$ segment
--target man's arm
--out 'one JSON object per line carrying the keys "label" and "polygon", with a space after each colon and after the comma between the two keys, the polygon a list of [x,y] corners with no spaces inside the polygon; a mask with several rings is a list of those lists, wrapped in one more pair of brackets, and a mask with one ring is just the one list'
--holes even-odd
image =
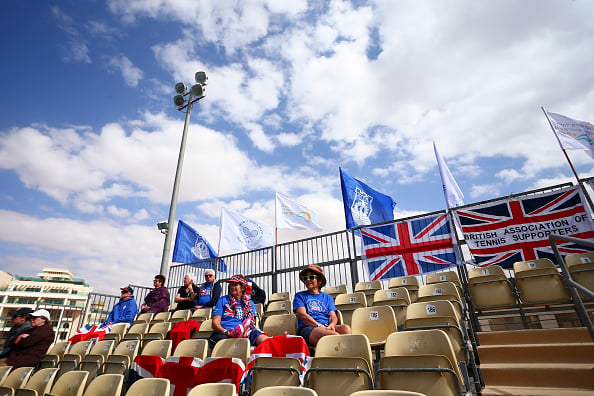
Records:
{"label": "man's arm", "polygon": [[209,302],[204,305],[204,307],[214,307],[217,303],[220,297],[222,289],[220,282],[221,281],[216,281],[214,285],[213,286],[211,293],[211,298]]}

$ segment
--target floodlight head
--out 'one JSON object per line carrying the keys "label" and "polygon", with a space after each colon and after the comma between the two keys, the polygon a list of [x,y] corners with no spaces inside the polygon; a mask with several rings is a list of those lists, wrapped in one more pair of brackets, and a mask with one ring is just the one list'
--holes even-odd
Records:
{"label": "floodlight head", "polygon": [[202,97],[204,92],[204,89],[202,85],[200,84],[194,84],[191,88],[191,92],[192,96],[197,97]]}
{"label": "floodlight head", "polygon": [[187,88],[183,82],[179,82],[175,84],[175,90],[177,94],[183,94],[186,92]]}
{"label": "floodlight head", "polygon": [[162,221],[164,222],[161,222],[157,223],[157,226],[158,230],[167,230],[168,228],[168,222]]}
{"label": "floodlight head", "polygon": [[205,84],[208,78],[205,72],[204,71],[200,71],[195,73],[195,81],[199,84]]}
{"label": "floodlight head", "polygon": [[183,95],[179,94],[174,97],[174,103],[177,107],[181,107],[185,105],[186,101]]}

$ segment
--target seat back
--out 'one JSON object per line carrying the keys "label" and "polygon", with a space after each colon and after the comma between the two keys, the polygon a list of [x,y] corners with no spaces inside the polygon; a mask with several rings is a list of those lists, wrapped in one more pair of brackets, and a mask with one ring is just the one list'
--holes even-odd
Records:
{"label": "seat back", "polygon": [[168,322],[171,316],[171,312],[167,311],[163,311],[165,312],[160,312],[155,314],[152,319],[151,322],[152,323],[163,322]]}
{"label": "seat back", "polygon": [[269,298],[269,302],[278,301],[290,301],[292,300],[292,296],[290,292],[277,292],[272,294]]}
{"label": "seat back", "polygon": [[58,372],[58,368],[45,368],[39,370],[33,374],[22,388],[32,390],[37,392],[37,395],[45,395],[45,393],[49,393]]}
{"label": "seat back", "polygon": [[[580,254],[567,255],[565,259],[567,266],[572,277],[575,281],[588,289],[594,292],[594,252],[589,252]],[[585,295],[580,292],[583,298]]]}
{"label": "seat back", "polygon": [[1,367],[0,368],[0,385],[1,387],[4,381],[8,376],[13,367],[11,366],[3,366]]}
{"label": "seat back", "polygon": [[411,303],[409,291],[403,287],[397,287],[399,288],[377,290],[374,295],[374,301],[372,306],[386,305],[391,307],[394,311],[398,325],[403,325],[406,318],[406,310],[408,306]]}
{"label": "seat back", "polygon": [[[21,368],[16,368],[11,371],[3,381],[2,386],[13,388],[13,389],[20,388],[27,382],[31,375],[33,371],[33,367],[19,367]],[[13,368],[8,366],[6,367]]]}
{"label": "seat back", "polygon": [[172,340],[152,340],[147,343],[143,348],[141,354],[143,355],[158,356],[164,359],[170,356],[172,347]]}
{"label": "seat back", "polygon": [[501,266],[497,265],[491,265],[484,267],[474,267],[469,269],[468,276],[469,289],[472,299],[473,305],[478,309],[484,310],[515,306],[516,302],[512,286],[506,274]]}
{"label": "seat back", "polygon": [[128,396],[169,396],[170,392],[170,382],[168,379],[160,378],[143,378],[133,383],[127,391],[125,395]]}
{"label": "seat back", "polygon": [[175,349],[173,356],[185,356],[199,358],[205,360],[207,356],[208,350],[208,341],[205,339],[188,339],[180,342]]}
{"label": "seat back", "polygon": [[436,283],[420,286],[418,292],[417,302],[421,302],[443,300],[451,301],[454,305],[458,313],[459,318],[463,316],[463,312],[462,301],[458,289],[454,283],[450,282],[443,282],[441,283]]}
{"label": "seat back", "polygon": [[118,342],[122,339],[124,335],[130,327],[130,323],[117,323],[112,325],[111,331],[107,334],[105,336],[103,340],[115,340]]}
{"label": "seat back", "polygon": [[123,340],[136,339],[141,339],[147,332],[151,324],[147,323],[135,323],[137,324],[133,324],[123,336],[122,338]]}
{"label": "seat back", "polygon": [[397,321],[393,309],[389,306],[376,306],[372,307],[358,308],[353,312],[351,329],[353,334],[365,334],[368,338],[371,346],[379,346],[384,344],[389,334],[393,332],[397,331]]}
{"label": "seat back", "polygon": [[207,383],[198,385],[191,389],[187,396],[236,396],[236,385],[229,383]]}
{"label": "seat back", "polygon": [[82,396],[89,374],[87,371],[68,371],[61,375],[55,382],[51,389],[51,394],[57,396]]}
{"label": "seat back", "polygon": [[181,321],[185,321],[189,319],[192,313],[191,310],[187,309],[185,310],[179,310],[172,313],[169,322],[174,323],[180,322]]}
{"label": "seat back", "polygon": [[368,337],[362,334],[343,334],[339,335],[331,335],[322,337],[316,346],[315,357],[343,357],[347,358],[354,357],[360,357],[366,361],[370,368],[372,367],[372,356],[370,344]]}
{"label": "seat back", "polygon": [[124,375],[120,374],[102,374],[91,381],[83,395],[86,396],[119,396],[121,395],[124,378]]}
{"label": "seat back", "polygon": [[265,314],[269,312],[276,311],[284,311],[291,312],[292,308],[292,305],[290,301],[286,300],[276,300],[278,301],[273,301],[268,304],[264,313]]}
{"label": "seat back", "polygon": [[242,360],[246,365],[249,359],[250,353],[250,341],[246,338],[228,338],[217,342],[214,347],[211,354],[212,357],[221,357],[238,358]]}
{"label": "seat back", "polygon": [[212,321],[211,319],[207,319],[202,322],[198,330],[193,333],[192,338],[204,339],[208,339],[212,333]]}
{"label": "seat back", "polygon": [[455,284],[459,288],[461,288],[461,282],[458,273],[455,271],[445,271],[441,272],[434,272],[427,274],[426,279],[426,284],[440,283],[447,282],[451,282]]}
{"label": "seat back", "polygon": [[281,314],[269,316],[266,320],[263,325],[262,330],[266,333],[271,337],[285,334],[296,335],[297,333],[297,318],[295,314],[289,313],[291,314]]}
{"label": "seat back", "polygon": [[148,331],[143,338],[158,339],[156,338],[164,339],[167,337],[167,333],[171,330],[172,325],[171,322],[159,322],[151,324],[151,325]]}
{"label": "seat back", "polygon": [[389,279],[388,288],[391,289],[400,287],[404,287],[409,290],[410,297],[412,302],[416,302],[417,300],[419,286],[419,281],[417,277],[413,275],[398,277]]}
{"label": "seat back", "polygon": [[211,316],[212,308],[208,307],[204,307],[195,310],[192,315],[191,318],[195,320],[202,321],[206,320],[211,319]]}
{"label": "seat back", "polygon": [[115,347],[116,343],[115,340],[101,340],[96,343],[92,348],[90,352],[87,356],[92,355],[99,355],[104,357],[102,358],[106,358],[112,352]]}
{"label": "seat back", "polygon": [[337,309],[341,312],[342,318],[342,324],[351,325],[352,318],[352,314],[355,309],[367,306],[367,298],[363,292],[357,292],[351,293],[337,295],[335,299],[335,305]]}
{"label": "seat back", "polygon": [[254,365],[251,371],[252,376],[251,391],[252,395],[260,389],[267,387],[285,385],[300,386],[301,363],[298,359],[285,357],[259,357],[254,361]]}
{"label": "seat back", "polygon": [[347,287],[344,283],[339,285],[333,286],[327,286],[323,288],[323,292],[330,295],[334,298],[338,295],[341,294],[347,294],[348,292]]}
{"label": "seat back", "polygon": [[373,303],[375,291],[384,288],[380,280],[376,280],[374,281],[358,282],[355,286],[355,292],[362,292],[365,294],[367,302],[367,306],[369,306]]}
{"label": "seat back", "polygon": [[368,390],[358,391],[351,394],[351,396],[427,396],[421,393],[408,391],[396,390],[389,390],[385,389],[383,390]]}
{"label": "seat back", "polygon": [[135,340],[124,340],[118,344],[113,354],[109,355],[103,366],[103,373],[112,374],[124,374],[129,367],[131,363],[137,355],[140,348],[140,340],[133,339]]}
{"label": "seat back", "polygon": [[560,274],[554,264],[550,259],[543,258],[535,260],[517,262],[513,264],[514,271],[514,275],[521,299],[524,303],[531,304],[545,305],[566,302],[570,299],[569,293]]}
{"label": "seat back", "polygon": [[154,315],[154,313],[150,312],[146,312],[142,313],[138,313],[134,321],[134,323],[150,323]]}
{"label": "seat back", "polygon": [[261,389],[252,396],[317,396],[318,394],[312,389],[296,386],[274,386]]}

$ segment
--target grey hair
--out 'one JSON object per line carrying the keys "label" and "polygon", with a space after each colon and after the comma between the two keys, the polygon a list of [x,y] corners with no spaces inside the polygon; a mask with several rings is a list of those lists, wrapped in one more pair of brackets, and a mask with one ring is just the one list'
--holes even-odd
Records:
{"label": "grey hair", "polygon": [[193,282],[195,282],[196,278],[195,274],[191,273],[186,273],[184,277],[186,277],[186,276]]}

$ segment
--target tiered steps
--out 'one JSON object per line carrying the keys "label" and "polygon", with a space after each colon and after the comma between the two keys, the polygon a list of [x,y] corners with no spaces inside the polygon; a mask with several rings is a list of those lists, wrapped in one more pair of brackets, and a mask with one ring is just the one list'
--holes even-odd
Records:
{"label": "tiered steps", "polygon": [[554,328],[488,332],[478,333],[480,345],[478,351],[481,363],[480,367],[485,384],[482,396],[503,395],[531,396],[594,395],[594,343],[586,328]]}

